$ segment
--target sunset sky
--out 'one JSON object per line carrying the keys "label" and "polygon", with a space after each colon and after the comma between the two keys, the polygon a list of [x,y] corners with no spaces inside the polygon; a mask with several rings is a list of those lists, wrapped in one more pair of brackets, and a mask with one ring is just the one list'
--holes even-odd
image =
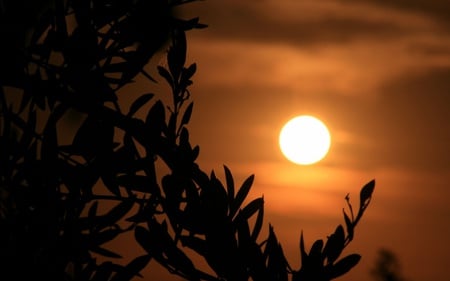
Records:
{"label": "sunset sky", "polygon": [[[186,14],[199,17],[210,27],[188,32],[188,52],[190,62],[197,62],[198,68],[192,89],[194,111],[190,126],[192,144],[200,144],[199,163],[205,171],[215,170],[222,179],[224,163],[232,170],[237,182],[242,182],[248,175],[256,174],[251,198],[265,195],[265,223],[273,225],[292,267],[298,268],[300,262],[298,245],[300,233],[303,229],[308,248],[317,238],[325,239],[343,219],[344,196],[349,193],[354,206],[358,206],[359,190],[367,182],[375,177],[376,187],[371,205],[357,228],[354,241],[345,252],[362,254],[361,264],[339,280],[354,281],[374,280],[370,275],[379,249],[385,248],[394,252],[400,260],[403,275],[412,281],[447,281],[450,273],[450,131],[450,2],[446,0],[394,0],[374,1],[339,0],[317,1],[295,0],[226,1],[208,0],[186,6]],[[291,163],[282,156],[278,146],[278,135],[281,128],[290,118],[301,114],[312,114],[327,124],[332,136],[330,152],[324,160],[312,166],[300,166]]]}

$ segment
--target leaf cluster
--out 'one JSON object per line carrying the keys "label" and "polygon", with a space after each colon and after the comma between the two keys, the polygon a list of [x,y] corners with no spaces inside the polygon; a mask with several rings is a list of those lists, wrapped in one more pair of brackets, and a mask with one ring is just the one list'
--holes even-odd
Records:
{"label": "leaf cluster", "polygon": [[[344,211],[346,230],[340,225],[327,241],[317,240],[307,254],[301,235],[300,248],[302,263],[299,270],[291,270],[271,225],[267,239],[260,240],[264,214],[264,197],[246,200],[254,180],[253,174],[236,187],[231,170],[224,165],[225,181],[221,181],[214,172],[205,173],[196,162],[200,149],[191,144],[188,127],[193,110],[189,88],[196,70],[196,64],[186,65],[187,42],[185,32],[191,29],[205,27],[197,18],[186,20],[175,17],[172,10],[193,0],[79,1],[60,1],[56,0],[38,4],[31,10],[13,5],[11,1],[1,1],[1,14],[12,15],[2,19],[0,31],[11,39],[1,68],[0,105],[0,270],[7,280],[21,280],[41,278],[63,280],[125,281],[134,279],[151,262],[156,262],[172,273],[189,280],[289,280],[330,280],[348,272],[360,259],[355,253],[338,260],[343,250],[353,238],[354,229],[368,205],[374,188],[374,180],[363,187],[360,197],[360,207],[355,216],[348,198],[349,215]],[[153,82],[162,80],[170,86],[169,103],[163,102],[155,93],[145,92],[135,99],[127,110],[122,110],[118,100],[119,90],[132,82],[139,74]],[[125,264],[122,255],[111,246],[111,242],[131,235],[143,252]],[[62,144],[63,133],[60,124],[73,111],[83,117],[70,144]],[[167,66],[157,66],[158,80],[146,72],[144,66],[167,44]],[[187,253],[189,248],[207,261],[214,274],[196,265]],[[18,25],[23,18],[22,12],[37,11],[31,24]],[[161,162],[168,170],[161,169]]]}

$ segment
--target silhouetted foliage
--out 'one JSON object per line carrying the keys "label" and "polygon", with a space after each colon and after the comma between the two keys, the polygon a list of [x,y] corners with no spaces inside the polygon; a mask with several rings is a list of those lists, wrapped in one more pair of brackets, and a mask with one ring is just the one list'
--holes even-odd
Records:
{"label": "silhouetted foliage", "polygon": [[[171,272],[188,280],[272,280],[317,281],[334,279],[346,273],[359,262],[360,256],[354,253],[341,258],[344,248],[353,240],[355,228],[369,204],[375,184],[372,180],[361,189],[358,212],[354,212],[347,195],[348,212],[344,210],[344,226],[340,225],[326,240],[317,240],[307,252],[302,234],[300,238],[301,265],[297,271],[289,266],[271,224],[267,239],[261,241],[259,235],[263,226],[264,202],[262,196],[245,203],[255,176],[250,176],[237,188],[230,169],[224,165],[225,183],[213,173],[207,174],[196,163],[200,147],[191,145],[187,128],[193,109],[189,89],[197,64],[186,65],[187,45],[185,31],[205,27],[197,18],[184,20],[174,16],[173,8],[195,0],[96,0],[24,2],[0,0],[1,38],[9,38],[3,44],[0,84],[0,270],[3,280],[24,280],[35,279],[115,281],[131,280],[153,260]],[[168,44],[166,66],[157,66],[157,72],[171,88],[170,103],[157,98],[155,93],[143,92],[127,110],[122,110],[118,101],[119,91],[140,75],[157,82],[144,68],[152,57]],[[145,252],[124,264],[120,256],[108,243],[129,233]],[[61,120],[75,111],[82,119],[70,144],[62,144]],[[215,276],[197,267],[186,253],[188,248],[205,258]],[[144,118],[137,117],[139,113],[146,113]]]}
{"label": "silhouetted foliage", "polygon": [[380,249],[378,252],[378,256],[374,267],[371,271],[372,276],[379,281],[403,281],[407,280],[401,276],[400,269],[400,265],[398,259],[392,251],[385,249]]}

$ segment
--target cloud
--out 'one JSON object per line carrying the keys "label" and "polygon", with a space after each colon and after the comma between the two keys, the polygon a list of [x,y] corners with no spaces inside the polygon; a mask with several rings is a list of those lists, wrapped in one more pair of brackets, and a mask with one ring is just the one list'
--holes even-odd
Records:
{"label": "cloud", "polygon": [[[409,167],[413,169],[446,168],[445,159],[449,157],[447,136],[439,129],[449,118],[444,107],[449,104],[448,71],[450,64],[450,37],[437,27],[432,17],[384,4],[379,6],[370,1],[353,5],[332,1],[317,2],[307,1],[290,1],[276,2],[268,0],[259,2],[243,2],[239,1],[219,2],[210,1],[210,10],[212,25],[205,30],[195,31],[190,42],[190,59],[198,63],[199,69],[195,77],[193,91],[198,98],[193,123],[200,122],[193,130],[206,154],[204,158],[217,158],[233,162],[245,156],[249,161],[271,161],[278,159],[277,134],[283,123],[296,114],[308,112],[323,118],[336,136],[329,159],[329,164],[373,168],[385,165],[389,167]],[[365,23],[386,25],[386,32],[366,27]],[[347,34],[351,40],[335,40],[332,36],[339,36],[340,32]],[[307,28],[308,35],[301,39],[292,35]],[[347,28],[332,21],[351,22]],[[436,142],[435,146],[427,145],[429,136]],[[354,32],[352,28],[366,30],[360,33]],[[214,139],[205,143],[203,139]],[[309,40],[314,44],[305,44]]]}
{"label": "cloud", "polygon": [[372,2],[347,4],[340,1],[295,1],[291,0],[277,1],[265,1],[253,2],[229,1],[225,2],[213,1],[202,2],[188,13],[200,15],[201,19],[210,26],[203,34],[209,37],[219,37],[225,40],[235,40],[265,42],[281,42],[296,45],[309,45],[323,44],[328,42],[340,43],[367,38],[396,38],[413,34],[419,31],[439,29],[434,20],[417,13],[395,9],[387,8],[383,5],[376,5]]}
{"label": "cloud", "polygon": [[[435,0],[431,1],[423,0],[369,0],[359,1],[352,1],[355,2],[366,2],[376,6],[389,8],[397,10],[403,12],[410,12],[422,15],[444,24],[450,25],[450,19],[448,15],[450,14],[450,2],[446,0]],[[345,1],[340,0],[341,3]]]}
{"label": "cloud", "polygon": [[448,82],[450,75],[450,66],[432,69],[417,70],[395,77],[383,86],[383,95],[377,104],[380,110],[378,125],[373,129],[379,137],[377,139],[381,147],[385,146],[392,152],[388,154],[391,161],[401,165],[410,166],[426,170],[431,168],[443,170],[450,170],[450,152],[449,148],[450,142],[450,112],[447,108],[450,104],[450,86]]}

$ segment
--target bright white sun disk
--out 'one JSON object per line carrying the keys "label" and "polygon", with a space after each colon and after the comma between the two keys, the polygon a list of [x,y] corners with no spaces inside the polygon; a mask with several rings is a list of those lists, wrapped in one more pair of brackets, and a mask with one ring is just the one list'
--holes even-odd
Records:
{"label": "bright white sun disk", "polygon": [[331,139],[329,131],[323,122],[313,116],[303,115],[294,118],[287,122],[280,132],[279,141],[280,149],[287,159],[297,164],[308,165],[318,162],[326,156],[330,147]]}

